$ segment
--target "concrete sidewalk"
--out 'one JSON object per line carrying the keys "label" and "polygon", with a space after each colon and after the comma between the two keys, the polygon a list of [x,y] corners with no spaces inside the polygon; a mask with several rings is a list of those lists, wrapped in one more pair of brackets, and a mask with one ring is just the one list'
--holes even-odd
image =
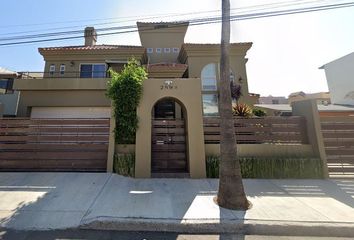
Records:
{"label": "concrete sidewalk", "polygon": [[7,229],[26,230],[66,229],[70,228],[103,229],[146,231],[161,231],[203,233],[213,233],[228,232],[248,234],[321,236],[354,237],[354,179],[342,180],[256,180],[248,179],[244,180],[246,192],[253,206],[248,212],[225,210],[214,204],[213,199],[217,190],[217,180],[205,179],[201,180],[181,179],[132,179],[105,173],[0,173],[0,227]]}

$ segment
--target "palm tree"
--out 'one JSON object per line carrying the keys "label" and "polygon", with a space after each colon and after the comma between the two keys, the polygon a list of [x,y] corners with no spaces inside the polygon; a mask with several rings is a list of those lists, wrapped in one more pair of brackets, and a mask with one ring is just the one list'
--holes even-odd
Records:
{"label": "palm tree", "polygon": [[220,158],[219,183],[219,187],[216,201],[219,206],[230,209],[246,210],[249,206],[244,190],[241,173],[240,164],[237,155],[237,149],[232,110],[232,103],[230,91],[230,67],[229,56],[230,34],[230,0],[222,0],[222,25],[221,48],[220,73],[221,73],[220,86],[220,97],[219,101],[220,121],[220,133],[221,137],[220,146]]}

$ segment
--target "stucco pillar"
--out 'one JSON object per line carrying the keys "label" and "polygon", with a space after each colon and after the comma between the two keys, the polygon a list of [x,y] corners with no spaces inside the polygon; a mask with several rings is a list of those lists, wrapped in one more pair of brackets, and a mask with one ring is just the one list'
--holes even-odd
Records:
{"label": "stucco pillar", "polygon": [[[137,113],[139,121],[139,126],[136,133],[135,162],[135,176],[138,178],[149,178],[151,175],[151,128],[152,110],[154,105],[160,100],[166,98],[172,98],[179,102],[186,110],[186,122],[187,152],[190,178],[206,178],[205,156],[202,107],[201,88],[201,83],[199,78],[185,78],[183,79],[149,79],[144,82],[142,98],[137,109]],[[170,83],[169,87],[165,88],[166,81]]]}
{"label": "stucco pillar", "polygon": [[113,167],[115,148],[115,134],[116,120],[114,116],[114,110],[111,106],[111,114],[109,132],[109,141],[107,159],[107,164],[106,171],[110,173],[113,172]]}
{"label": "stucco pillar", "polygon": [[325,151],[323,138],[321,130],[321,124],[317,106],[316,100],[304,100],[302,101],[296,101],[292,103],[292,112],[294,116],[304,116],[306,119],[307,130],[307,134],[309,139],[309,142],[312,146],[314,154],[320,158],[322,162],[323,172],[323,176],[328,179],[328,174],[327,159]]}

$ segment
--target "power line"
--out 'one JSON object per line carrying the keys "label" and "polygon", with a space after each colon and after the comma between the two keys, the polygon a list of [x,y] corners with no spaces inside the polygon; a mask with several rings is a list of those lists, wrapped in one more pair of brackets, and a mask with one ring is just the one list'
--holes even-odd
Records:
{"label": "power line", "polygon": [[[354,7],[354,2],[349,2],[349,3],[326,5],[311,7],[277,11],[256,13],[250,14],[238,15],[234,15],[230,16],[230,21],[237,21],[253,19],[280,16],[297,14],[301,13],[305,13],[336,9],[341,8]],[[54,41],[66,40],[82,38],[82,36],[72,36],[68,37],[54,38],[47,39],[26,41],[16,42],[12,42],[0,44],[0,46],[8,46],[34,43]],[[191,20],[186,20],[183,22],[189,22],[189,26],[195,26],[209,24],[218,23],[222,22],[220,17],[212,17],[210,18],[203,18]],[[120,34],[136,32],[138,31],[136,25],[133,26],[128,26],[116,27],[124,30],[124,31],[96,34],[99,36],[115,35]],[[144,29],[141,31],[150,31],[154,29]],[[169,27],[179,27],[178,25]]]}
{"label": "power line", "polygon": [[[84,32],[82,29],[81,30],[77,30],[67,31],[57,32],[38,34],[29,35],[15,36],[0,38],[0,41],[6,41],[21,40],[28,39],[43,38],[61,36],[68,35],[72,35],[83,34]],[[135,23],[134,25],[121,27],[113,27],[101,28],[95,30],[98,32],[110,31],[126,29],[130,28],[135,27]],[[293,5],[294,4],[298,4],[303,3],[303,1],[299,2],[300,1],[293,1],[289,2],[285,2],[279,3],[276,5],[279,7],[289,6],[289,4]],[[261,6],[274,6],[274,4],[264,4],[262,5],[250,6],[246,8],[255,8]],[[320,1],[325,1],[323,0],[314,0],[316,1],[312,1],[312,3]],[[189,21],[196,20],[200,20],[197,18],[188,20]],[[265,10],[269,8],[264,8],[262,9],[257,9],[260,10]],[[214,11],[205,11],[208,12],[216,12]],[[242,9],[240,8],[234,8],[237,9]],[[186,15],[184,14],[183,14],[179,16]],[[283,4],[288,3],[285,5]],[[221,10],[216,10],[219,11]],[[246,12],[248,11],[243,11]],[[140,20],[139,18],[138,21]]]}
{"label": "power line", "polygon": [[[118,19],[127,19],[131,18],[134,19],[138,17],[152,17],[156,16],[173,15],[179,15],[179,13],[165,13],[167,14],[142,15],[144,16],[139,15],[139,16],[135,15],[122,17],[104,18],[84,19],[79,20],[61,21],[54,22],[38,23],[27,24],[9,25],[0,25],[0,28],[9,28],[16,27],[31,26],[50,25],[68,23],[84,22],[95,21],[102,21]],[[244,7],[242,7],[247,9],[261,6],[269,6],[287,3],[298,3],[300,4],[304,2],[315,2],[320,0],[294,0],[292,1],[287,1],[263,4],[256,5]],[[203,13],[214,12],[219,12],[222,10],[212,10],[208,11],[202,11]],[[201,13],[199,10],[198,12],[194,12],[186,13],[187,15]],[[322,0],[320,1],[324,1],[326,0]]]}
{"label": "power line", "polygon": [[[239,11],[238,13],[257,11],[271,9],[280,8],[298,5],[313,4],[315,3],[326,2],[326,0],[296,0],[292,1],[288,1],[272,3],[257,5],[250,6],[237,8],[232,8],[231,11]],[[149,19],[154,19],[160,17],[170,17],[192,15],[208,13],[215,12],[220,12],[220,10],[212,10],[210,11],[192,12],[180,14],[172,13],[168,14],[152,15],[147,15],[143,18],[138,18],[138,16],[123,17],[117,18],[95,19],[97,20],[120,19],[132,19],[132,20],[98,23],[92,24],[96,26],[103,25],[108,25],[126,22],[146,20]],[[53,30],[57,30],[75,28],[80,27],[82,30],[83,24],[78,26],[70,26],[57,28],[53,28],[38,30],[26,31],[0,34],[0,36],[4,36],[4,35],[8,36],[10,34],[18,34],[29,33]],[[40,25],[42,24],[29,24],[27,25],[22,25],[23,26]],[[77,21],[64,21],[62,22],[56,22],[58,23],[73,22]],[[83,22],[87,20],[80,20],[77,22]],[[49,23],[43,23],[42,25],[46,25]],[[0,26],[0,27],[10,27],[8,26]],[[19,36],[11,36],[14,37],[21,37]],[[15,26],[20,26],[20,25],[12,25]],[[259,8],[263,6],[265,8]],[[82,31],[81,29],[76,31]],[[57,36],[62,35],[61,33]],[[240,10],[245,10],[241,12]],[[52,33],[47,33],[50,34]],[[6,39],[9,40],[11,39]]]}

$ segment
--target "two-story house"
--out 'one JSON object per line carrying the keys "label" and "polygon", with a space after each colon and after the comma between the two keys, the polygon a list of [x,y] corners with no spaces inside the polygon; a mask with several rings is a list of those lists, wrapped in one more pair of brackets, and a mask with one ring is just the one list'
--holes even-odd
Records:
{"label": "two-story house", "polygon": [[[111,117],[111,102],[105,95],[108,69],[120,70],[129,59],[133,57],[146,67],[149,77],[144,83],[143,95],[137,111],[139,119],[139,126],[136,137],[135,149],[136,163],[135,176],[140,177],[148,177],[155,173],[186,173],[192,177],[205,177],[205,152],[203,126],[203,117],[218,115],[218,97],[220,50],[220,44],[207,44],[185,43],[184,39],[188,26],[188,22],[172,22],[146,23],[138,22],[137,24],[142,46],[104,45],[96,45],[97,35],[95,29],[91,27],[85,28],[85,45],[74,46],[38,48],[45,61],[44,74],[42,79],[22,79],[15,82],[15,89],[21,91],[18,113],[18,117],[45,118],[94,118]],[[252,43],[231,43],[230,48],[230,70],[231,80],[241,85],[242,97],[240,101],[249,103],[247,78],[245,65],[247,61],[246,54]],[[176,130],[163,132],[158,128],[162,124],[169,124],[173,120],[174,127],[166,128]]]}

